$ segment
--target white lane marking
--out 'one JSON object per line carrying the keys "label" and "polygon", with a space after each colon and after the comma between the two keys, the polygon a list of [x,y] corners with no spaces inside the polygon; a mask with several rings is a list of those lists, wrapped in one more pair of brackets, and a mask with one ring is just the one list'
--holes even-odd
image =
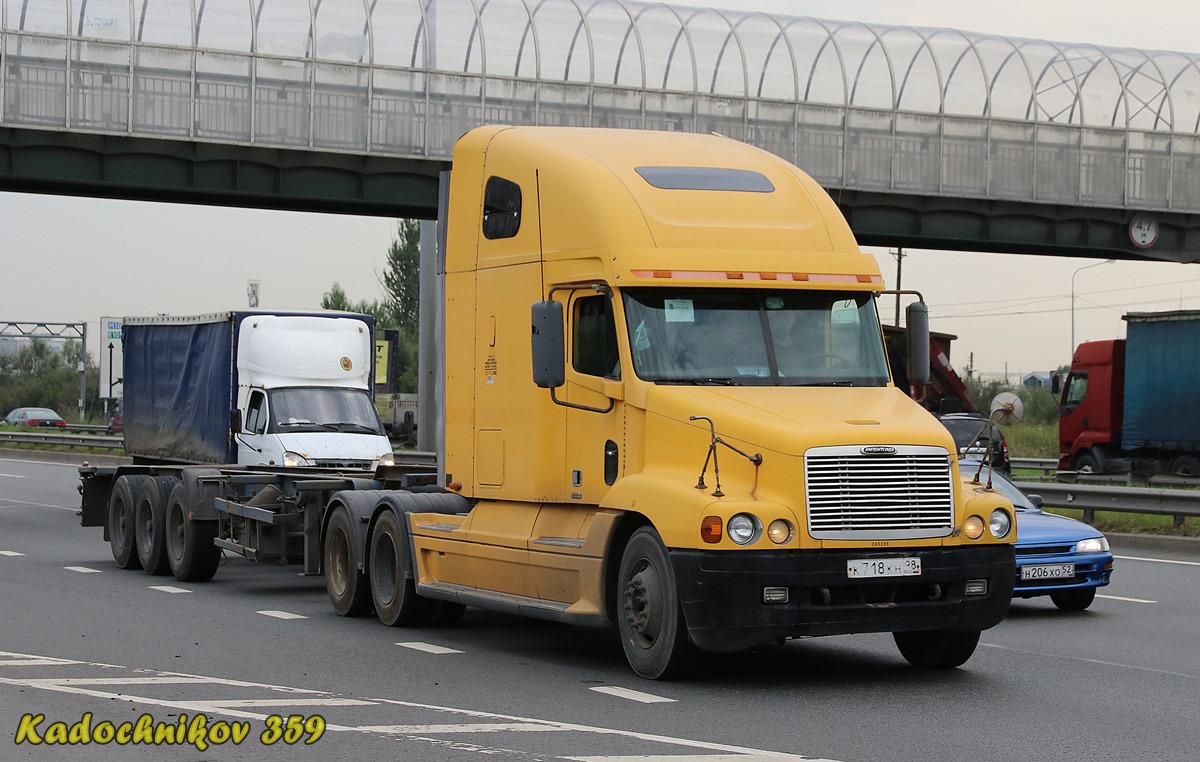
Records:
{"label": "white lane marking", "polygon": [[306,619],[306,616],[279,610],[263,610],[255,612],[270,617],[287,620],[298,619]]}
{"label": "white lane marking", "polygon": [[24,556],[25,554],[18,552],[14,551],[0,550],[0,555],[12,557]]}
{"label": "white lane marking", "polygon": [[1143,557],[1128,556],[1120,555],[1114,555],[1114,558],[1122,560],[1140,561],[1169,564],[1193,566],[1200,566],[1200,562]]}
{"label": "white lane marking", "polygon": [[359,731],[409,735],[431,735],[469,733],[512,732],[560,732],[567,729],[539,722],[531,723],[495,723],[404,725],[359,726]]}
{"label": "white lane marking", "polygon": [[344,706],[376,706],[376,702],[368,700],[345,698],[278,698],[274,699],[239,699],[208,701],[210,705],[224,708],[247,707],[265,707],[280,706],[297,707],[312,706],[321,707]]}
{"label": "white lane marking", "polygon": [[796,756],[781,756],[768,752],[763,754],[701,755],[638,755],[630,756],[626,755],[610,756],[564,756],[560,758],[577,762],[765,762],[782,759],[807,760],[814,762],[831,762],[827,760],[819,760],[812,758]]}
{"label": "white lane marking", "polygon": [[82,686],[86,685],[103,686],[136,685],[210,684],[220,683],[211,679],[198,676],[152,676],[148,675],[136,677],[99,677],[77,678],[32,678],[27,682],[39,687],[43,685],[59,685]]}
{"label": "white lane marking", "polygon": [[78,507],[70,507],[57,505],[38,503],[30,501],[5,498],[0,498],[0,502],[16,504],[22,506],[42,507],[51,508],[76,512],[81,509]]}
{"label": "white lane marking", "polygon": [[170,593],[189,593],[193,592],[192,590],[166,585],[153,585],[148,588],[163,592]]}
{"label": "white lane marking", "polygon": [[19,479],[26,478],[25,475],[14,474],[0,473],[0,477],[14,478]]}
{"label": "white lane marking", "polygon": [[[678,762],[710,762],[727,759],[743,762],[839,762],[828,758],[819,758],[633,731],[559,722],[389,699],[369,698],[372,702],[479,719],[504,721],[496,724],[536,725],[551,729],[620,737],[714,752],[721,754],[672,755],[660,758]],[[179,709],[194,713],[207,713],[244,719],[264,721],[271,715],[242,711],[221,706],[222,702],[166,700],[130,694],[126,692],[114,693],[92,690],[73,685],[64,685],[62,680],[33,680],[0,677],[0,684],[24,686],[109,700]],[[262,688],[282,692],[328,697],[331,702],[339,701],[338,697],[323,691],[221,678],[157,671],[160,676],[197,680],[216,685]],[[329,724],[325,729],[335,731],[397,733],[408,727],[419,730],[428,726],[352,726]],[[106,668],[128,668],[91,662],[76,662],[0,651],[0,657],[8,656],[50,660],[54,663],[77,664]],[[489,754],[503,751],[464,743],[455,744],[455,748]],[[614,761],[617,757],[577,756],[565,759]],[[468,729],[478,727],[479,723],[467,723],[461,726]],[[640,762],[661,757],[640,757]]]}
{"label": "white lane marking", "polygon": [[1200,681],[1200,675],[1148,667],[1124,663],[1074,656],[1068,654],[1054,653],[981,642],[979,645],[1006,651],[1046,657],[1058,660],[1067,660],[1154,674]]}
{"label": "white lane marking", "polygon": [[1159,601],[1151,600],[1119,596],[1098,594],[1097,597],[1112,600],[1148,604],[1155,604]]}
{"label": "white lane marking", "polygon": [[590,687],[590,690],[620,698],[627,699],[644,703],[668,703],[675,702],[675,699],[668,698],[624,688],[609,686]]}
{"label": "white lane marking", "polygon": [[64,569],[80,573],[101,573],[101,570],[93,569],[88,567],[80,566],[65,566]]}
{"label": "white lane marking", "polygon": [[0,667],[17,666],[52,666],[76,664],[82,663],[76,661],[55,659],[48,657],[34,657],[30,658],[0,658]]}
{"label": "white lane marking", "polygon": [[463,653],[462,651],[450,648],[422,642],[397,642],[395,645],[433,654],[442,654]]}
{"label": "white lane marking", "polygon": [[51,466],[68,468],[76,470],[80,467],[80,463],[66,463],[55,461],[30,460],[26,459],[10,458],[0,458],[0,462],[9,463],[18,463],[42,466]]}

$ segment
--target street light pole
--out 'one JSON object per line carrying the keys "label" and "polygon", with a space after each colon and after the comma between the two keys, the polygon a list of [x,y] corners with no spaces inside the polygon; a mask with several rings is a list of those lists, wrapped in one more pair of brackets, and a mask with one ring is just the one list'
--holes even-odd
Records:
{"label": "street light pole", "polygon": [[1073,358],[1073,353],[1076,346],[1075,341],[1075,276],[1083,270],[1102,265],[1112,264],[1116,261],[1112,258],[1104,261],[1095,263],[1078,268],[1073,272],[1071,280],[1071,337],[1070,352],[1069,356]]}

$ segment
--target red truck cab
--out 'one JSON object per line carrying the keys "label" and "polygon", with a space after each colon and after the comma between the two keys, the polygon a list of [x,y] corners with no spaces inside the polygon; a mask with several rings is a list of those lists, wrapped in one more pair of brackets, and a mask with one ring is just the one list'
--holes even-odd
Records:
{"label": "red truck cab", "polygon": [[1107,460],[1119,452],[1122,423],[1126,340],[1106,340],[1082,343],[1075,349],[1069,374],[1064,382],[1060,399],[1059,443],[1060,457],[1058,470],[1104,473]]}

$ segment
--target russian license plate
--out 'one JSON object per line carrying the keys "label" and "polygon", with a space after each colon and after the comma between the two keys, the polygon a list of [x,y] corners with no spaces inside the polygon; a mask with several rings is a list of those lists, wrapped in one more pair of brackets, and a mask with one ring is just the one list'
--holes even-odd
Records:
{"label": "russian license plate", "polygon": [[847,561],[847,578],[864,578],[917,576],[921,575],[921,559],[917,557],[857,559]]}
{"label": "russian license plate", "polygon": [[1075,574],[1075,565],[1073,561],[1064,563],[1023,566],[1021,570],[1021,580],[1027,580],[1073,578]]}

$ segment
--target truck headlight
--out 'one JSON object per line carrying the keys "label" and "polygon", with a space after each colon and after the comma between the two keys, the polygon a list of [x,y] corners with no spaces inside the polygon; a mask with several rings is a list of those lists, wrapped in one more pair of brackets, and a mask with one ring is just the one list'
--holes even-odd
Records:
{"label": "truck headlight", "polygon": [[1111,549],[1106,538],[1102,537],[1084,539],[1078,542],[1076,548],[1076,552],[1085,553],[1107,552]]}
{"label": "truck headlight", "polygon": [[742,513],[734,516],[728,521],[727,532],[730,539],[738,545],[748,545],[757,540],[761,533],[761,521],[749,514]]}
{"label": "truck headlight", "polygon": [[282,462],[285,467],[290,467],[307,466],[312,465],[307,458],[297,453],[288,451],[283,454]]}
{"label": "truck headlight", "polygon": [[1010,533],[1012,526],[1012,520],[1007,511],[998,508],[991,513],[989,521],[989,530],[995,539],[1003,539]]}
{"label": "truck headlight", "polygon": [[982,519],[976,515],[972,515],[964,521],[962,529],[964,535],[972,540],[977,540],[983,535],[984,529],[984,524]]}
{"label": "truck headlight", "polygon": [[379,464],[386,466],[391,466],[395,465],[395,461],[394,454],[390,452],[380,457]]}

